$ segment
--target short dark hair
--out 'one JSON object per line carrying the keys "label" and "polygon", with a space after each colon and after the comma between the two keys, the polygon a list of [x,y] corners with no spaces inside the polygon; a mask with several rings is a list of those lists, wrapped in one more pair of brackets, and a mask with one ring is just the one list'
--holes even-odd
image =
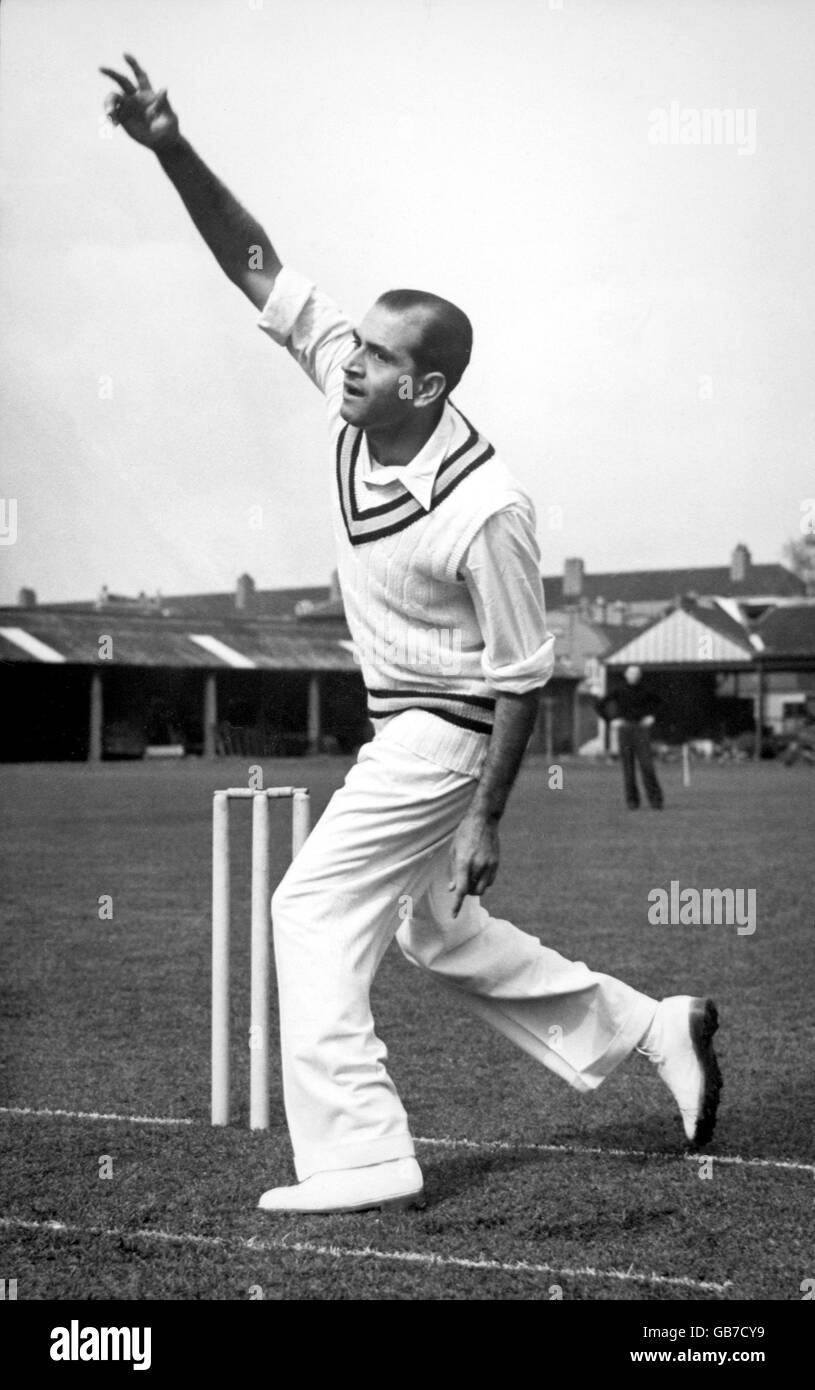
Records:
{"label": "short dark hair", "polygon": [[418,369],[422,373],[437,371],[444,374],[446,382],[445,396],[449,394],[458,384],[470,360],[473,341],[472,325],[464,312],[454,304],[434,294],[419,290],[400,289],[388,291],[379,296],[377,303],[392,311],[401,312],[418,309],[426,311],[420,343],[413,355]]}

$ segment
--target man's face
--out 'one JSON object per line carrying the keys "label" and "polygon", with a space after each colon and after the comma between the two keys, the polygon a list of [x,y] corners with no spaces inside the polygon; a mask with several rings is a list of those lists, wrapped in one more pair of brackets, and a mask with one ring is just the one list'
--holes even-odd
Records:
{"label": "man's face", "polygon": [[412,414],[418,377],[414,354],[421,341],[423,317],[420,309],[396,313],[376,303],[366,316],[355,334],[355,349],[343,365],[344,387],[340,414],[345,421],[364,429],[385,429],[401,425]]}

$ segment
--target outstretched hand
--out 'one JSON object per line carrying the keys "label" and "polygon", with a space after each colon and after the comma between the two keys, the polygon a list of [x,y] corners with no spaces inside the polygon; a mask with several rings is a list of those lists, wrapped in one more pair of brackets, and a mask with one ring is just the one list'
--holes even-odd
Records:
{"label": "outstretched hand", "polygon": [[123,54],[133,73],[136,82],[112,69],[101,67],[100,71],[117,83],[121,90],[110,94],[105,100],[105,109],[113,125],[121,125],[132,139],[156,151],[168,148],[179,140],[179,121],[169,104],[166,88],[155,92],[146,73],[132,55]]}

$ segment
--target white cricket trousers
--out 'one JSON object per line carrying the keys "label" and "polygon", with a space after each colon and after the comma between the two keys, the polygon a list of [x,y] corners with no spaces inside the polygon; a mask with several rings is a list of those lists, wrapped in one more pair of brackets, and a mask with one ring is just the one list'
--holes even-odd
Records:
{"label": "white cricket trousers", "polygon": [[369,989],[394,934],[405,956],[444,983],[477,1015],[582,1092],[594,1088],[637,1046],[651,1023],[657,1003],[615,979],[568,960],[506,921],[491,917],[476,898],[466,898],[457,919],[451,913],[449,846],[475,792],[476,779],[448,769],[395,741],[394,720],[362,749],[343,786],[334,796],[272,898],[285,1104],[298,1181],[316,1172],[369,1165],[415,1154],[406,1113],[385,1068],[387,1050],[374,1031]]}

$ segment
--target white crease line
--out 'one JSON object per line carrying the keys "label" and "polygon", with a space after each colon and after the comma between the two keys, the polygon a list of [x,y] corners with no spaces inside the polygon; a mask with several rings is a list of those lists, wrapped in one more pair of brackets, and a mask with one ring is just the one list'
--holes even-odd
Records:
{"label": "white crease line", "polygon": [[536,1274],[565,1278],[594,1278],[720,1293],[733,1287],[733,1281],[717,1282],[695,1280],[685,1276],[667,1276],[612,1269],[604,1270],[588,1267],[569,1268],[521,1261],[504,1262],[487,1258],[473,1259],[413,1251],[382,1251],[370,1246],[360,1248],[322,1245],[304,1241],[227,1238],[146,1229],[134,1230],[89,1226],[85,1227],[53,1221],[42,1222],[0,1217],[0,1227],[11,1230],[89,1235],[117,1239],[144,1240],[212,1248],[242,1249],[253,1252],[293,1252],[337,1259],[372,1259],[439,1268],[447,1267],[490,1272]]}
{"label": "white crease line", "polygon": [[465,1139],[435,1138],[416,1138],[415,1143],[450,1149],[462,1148],[477,1151],[498,1152],[502,1151],[513,1152],[524,1150],[556,1154],[669,1160],[678,1159],[696,1164],[702,1161],[709,1161],[714,1165],[724,1165],[782,1169],[815,1174],[815,1165],[789,1160],[778,1160],[703,1153],[677,1153],[631,1149],[534,1143],[525,1141],[476,1141]]}
{"label": "white crease line", "polygon": [[150,1124],[170,1126],[178,1125],[182,1126],[196,1124],[194,1120],[187,1118],[137,1116],[97,1112],[76,1112],[63,1109],[37,1109],[25,1107],[0,1107],[0,1114],[30,1117],[54,1117],[98,1121],[116,1121],[137,1124]]}
{"label": "white crease line", "polygon": [[[578,1156],[590,1156],[649,1159],[668,1161],[680,1160],[697,1164],[708,1159],[715,1165],[765,1168],[801,1172],[815,1175],[815,1165],[797,1161],[700,1153],[692,1153],[571,1145],[545,1144],[526,1141],[478,1141],[465,1139],[417,1137],[415,1143],[440,1148],[490,1152],[508,1152],[527,1151]],[[202,1123],[191,1118],[169,1117],[149,1117],[112,1113],[90,1112],[77,1112],[61,1109],[39,1109],[24,1107],[0,1107],[0,1114],[39,1118],[61,1117],[72,1119],[172,1126],[190,1126]]]}

